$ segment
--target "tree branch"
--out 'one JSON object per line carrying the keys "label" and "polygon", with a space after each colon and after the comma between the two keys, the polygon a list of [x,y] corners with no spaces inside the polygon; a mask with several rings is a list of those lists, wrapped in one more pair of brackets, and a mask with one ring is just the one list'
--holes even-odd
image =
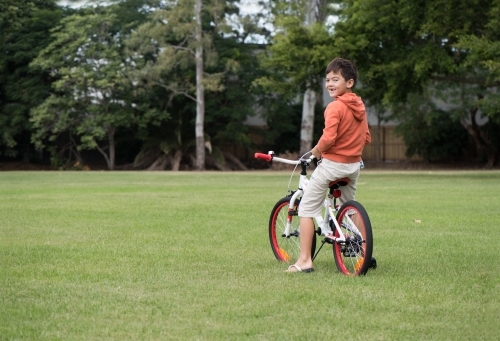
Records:
{"label": "tree branch", "polygon": [[157,81],[153,81],[155,84],[160,86],[174,93],[174,95],[183,95],[188,98],[194,101],[195,103],[197,100],[197,99],[188,93],[187,90],[180,90],[173,87],[171,87],[163,83]]}
{"label": "tree branch", "polygon": [[110,160],[108,156],[102,148],[96,143],[97,150],[103,155],[107,163],[108,167],[109,169],[110,167]]}
{"label": "tree branch", "polygon": [[187,51],[193,56],[195,56],[195,51],[194,51],[191,49],[186,47],[180,46],[173,46],[174,50],[182,50]]}

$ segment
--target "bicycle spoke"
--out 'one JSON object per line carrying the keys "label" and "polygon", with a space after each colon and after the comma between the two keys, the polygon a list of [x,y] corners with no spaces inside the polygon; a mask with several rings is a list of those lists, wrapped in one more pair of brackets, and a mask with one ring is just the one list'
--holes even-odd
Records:
{"label": "bicycle spoke", "polygon": [[[300,252],[300,229],[299,225],[300,219],[296,216],[292,216],[290,229],[288,237],[285,234],[288,221],[289,198],[282,198],[275,206],[272,211],[269,224],[269,237],[272,249],[276,258],[281,261],[294,261],[298,259]],[[316,241],[314,237],[311,252],[314,254],[316,247]],[[297,209],[299,201],[298,200],[295,209]]]}
{"label": "bicycle spoke", "polygon": [[[339,211],[337,218],[341,231],[344,235],[345,241],[338,242],[334,243],[333,251],[336,264],[339,271],[347,275],[360,275],[366,273],[371,262],[372,244],[372,238],[371,225],[367,214],[363,207],[358,203],[354,201],[350,201],[342,206]],[[338,231],[335,231],[336,236],[340,235]]]}

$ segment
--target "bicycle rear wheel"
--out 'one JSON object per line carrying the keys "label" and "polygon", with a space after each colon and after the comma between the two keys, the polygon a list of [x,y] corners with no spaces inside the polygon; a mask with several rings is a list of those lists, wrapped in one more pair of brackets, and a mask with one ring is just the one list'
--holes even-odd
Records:
{"label": "bicycle rear wheel", "polygon": [[[299,224],[300,220],[298,216],[297,216],[300,200],[296,200],[293,210],[289,213],[290,197],[285,197],[278,201],[272,210],[269,222],[269,238],[272,250],[277,259],[284,262],[295,261],[298,259],[300,252],[300,228]],[[311,257],[313,257],[316,249],[316,235],[314,234],[312,242],[311,253]],[[290,236],[286,237],[284,233],[288,219],[291,223]]]}
{"label": "bicycle rear wheel", "polygon": [[[346,275],[356,276],[366,274],[372,263],[373,239],[371,224],[367,213],[363,206],[358,202],[351,200],[343,204],[337,214],[336,219],[342,232],[346,238],[346,242],[333,242],[333,253],[336,265],[339,271]],[[340,237],[339,232],[335,229],[335,237]]]}

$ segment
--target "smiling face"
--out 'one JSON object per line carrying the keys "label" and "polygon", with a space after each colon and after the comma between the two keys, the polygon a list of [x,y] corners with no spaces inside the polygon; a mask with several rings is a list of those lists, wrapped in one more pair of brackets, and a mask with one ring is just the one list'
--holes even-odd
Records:
{"label": "smiling face", "polygon": [[336,96],[340,96],[344,94],[344,93],[348,93],[352,92],[352,87],[354,84],[354,80],[350,79],[346,81],[343,77],[340,72],[337,73],[332,71],[326,75],[326,79],[325,86],[331,98],[335,98]]}

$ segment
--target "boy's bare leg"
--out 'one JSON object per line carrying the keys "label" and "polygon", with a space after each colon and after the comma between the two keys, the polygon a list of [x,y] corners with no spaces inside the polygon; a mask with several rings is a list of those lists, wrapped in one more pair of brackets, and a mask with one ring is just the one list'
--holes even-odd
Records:
{"label": "boy's bare leg", "polygon": [[[311,254],[311,250],[312,242],[314,235],[314,226],[313,219],[305,217],[300,217],[300,253],[299,258],[295,264],[303,270],[312,268],[313,264]],[[286,271],[291,272],[296,272],[299,270],[292,266]]]}

